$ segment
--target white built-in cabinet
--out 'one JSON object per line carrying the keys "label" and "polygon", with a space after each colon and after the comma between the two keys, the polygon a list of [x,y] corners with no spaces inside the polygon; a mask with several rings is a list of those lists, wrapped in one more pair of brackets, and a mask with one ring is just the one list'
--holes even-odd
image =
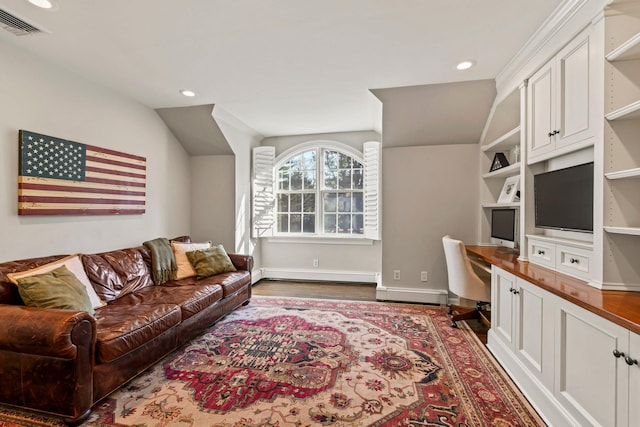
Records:
{"label": "white built-in cabinet", "polygon": [[542,289],[494,265],[492,275],[492,327],[489,333],[488,344],[489,348],[549,424],[556,426],[572,426],[635,427],[640,420],[640,366],[636,363],[640,358],[640,336],[628,330]]}
{"label": "white built-in cabinet", "polygon": [[581,426],[637,426],[640,421],[636,407],[639,403],[637,390],[640,385],[639,367],[635,363],[640,357],[637,348],[631,349],[631,340],[636,342],[639,336],[605,319],[564,300],[560,300],[557,312],[556,354],[555,367],[557,380],[554,389],[554,394],[559,402]]}
{"label": "white built-in cabinet", "polygon": [[582,280],[589,281],[593,275],[594,261],[593,244],[589,242],[538,235],[527,235],[529,260],[534,263],[547,267]]}
{"label": "white built-in cabinet", "polygon": [[[499,145],[508,140],[520,145],[521,161],[517,167],[520,171],[520,262],[528,261],[548,268],[549,277],[537,277],[548,270],[536,269],[536,283],[555,282],[557,271],[583,280],[586,284],[603,289],[640,291],[640,0],[602,1],[599,7],[594,0],[580,3],[583,8],[593,5],[589,13],[577,18],[579,11],[571,11],[577,22],[566,24],[573,29],[565,32],[560,28],[547,34],[556,50],[537,56],[521,69],[527,70],[498,91],[498,95],[481,139],[481,167],[486,169],[493,150],[513,151],[513,145]],[[639,427],[640,421],[640,335],[585,309],[586,305],[577,304],[538,287],[524,279],[494,266],[492,273],[492,326],[488,335],[488,347],[546,421],[553,426]],[[534,179],[535,174],[594,161],[594,234],[535,228]],[[490,232],[488,220],[502,180],[483,169],[480,181],[482,210],[479,243],[488,243]],[[580,300],[580,292],[573,290],[570,297]]]}
{"label": "white built-in cabinet", "polygon": [[517,358],[522,367],[539,382],[549,388],[553,385],[553,373],[552,364],[553,352],[547,349],[553,348],[553,313],[549,311],[549,307],[544,303],[547,292],[499,268],[493,268],[492,275],[492,335],[510,352]]}
{"label": "white built-in cabinet", "polygon": [[[519,208],[519,243],[521,260],[535,263],[586,281],[592,286],[602,289],[640,291],[640,138],[640,2],[623,0],[613,2],[568,39],[556,42],[558,49],[543,62],[530,67],[532,71],[517,88],[500,90],[481,139],[481,218],[478,241],[482,244],[490,243],[490,210],[501,206],[496,201],[505,178],[519,173],[520,200],[512,205]],[[535,227],[534,175],[589,162],[594,162],[594,228],[592,234]],[[520,154],[520,161],[510,169],[490,173],[486,170],[494,153],[502,151],[512,157],[516,146]]]}
{"label": "white built-in cabinet", "polygon": [[596,116],[592,104],[597,101],[593,99],[595,85],[602,82],[597,82],[594,68],[597,64],[595,51],[591,40],[592,32],[589,28],[571,41],[553,58],[528,79],[527,99],[528,145],[528,163],[532,163],[580,149],[593,144],[595,133],[595,121],[601,119]]}

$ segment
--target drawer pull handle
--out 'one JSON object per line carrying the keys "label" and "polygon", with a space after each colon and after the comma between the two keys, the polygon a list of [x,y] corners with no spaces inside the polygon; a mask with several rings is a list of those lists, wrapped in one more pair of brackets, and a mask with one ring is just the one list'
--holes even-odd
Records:
{"label": "drawer pull handle", "polygon": [[570,263],[573,264],[579,264],[579,259],[571,258],[570,259]]}
{"label": "drawer pull handle", "polygon": [[616,349],[613,350],[613,355],[617,358],[624,357],[625,355],[624,353],[619,351]]}
{"label": "drawer pull handle", "polygon": [[545,253],[546,252],[542,250],[538,250],[538,255],[544,255]]}
{"label": "drawer pull handle", "polygon": [[639,364],[638,363],[638,361],[634,359],[631,359],[628,355],[626,358],[625,356],[625,362],[630,366]]}
{"label": "drawer pull handle", "polygon": [[515,289],[514,288],[510,288],[509,291],[510,293],[514,293]]}
{"label": "drawer pull handle", "polygon": [[520,292],[518,290],[514,289],[514,295],[518,295]]}

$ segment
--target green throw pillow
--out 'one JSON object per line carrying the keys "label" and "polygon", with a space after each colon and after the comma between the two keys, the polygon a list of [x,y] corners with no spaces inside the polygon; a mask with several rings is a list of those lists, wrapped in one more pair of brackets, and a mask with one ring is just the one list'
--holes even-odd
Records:
{"label": "green throw pillow", "polygon": [[62,266],[47,273],[25,277],[17,280],[19,293],[25,305],[33,307],[44,308],[76,310],[82,310],[94,315],[94,311],[90,299],[84,286],[76,276],[63,265]]}
{"label": "green throw pillow", "polygon": [[226,272],[232,272],[237,270],[221,244],[208,249],[192,251],[186,253],[187,258],[195,270],[198,277],[202,278]]}

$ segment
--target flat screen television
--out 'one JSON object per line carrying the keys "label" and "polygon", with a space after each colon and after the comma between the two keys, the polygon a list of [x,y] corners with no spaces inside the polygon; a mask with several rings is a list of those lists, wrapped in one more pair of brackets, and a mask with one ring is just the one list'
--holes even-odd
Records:
{"label": "flat screen television", "polygon": [[510,248],[517,248],[518,222],[517,209],[513,208],[499,208],[491,210],[491,243]]}
{"label": "flat screen television", "polygon": [[592,162],[571,167],[538,174],[534,176],[534,193],[535,227],[584,232],[593,232],[593,218],[594,166]]}

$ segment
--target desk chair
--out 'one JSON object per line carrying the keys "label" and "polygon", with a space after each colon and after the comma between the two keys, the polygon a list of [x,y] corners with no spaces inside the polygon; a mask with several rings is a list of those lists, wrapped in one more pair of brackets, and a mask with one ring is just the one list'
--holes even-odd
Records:
{"label": "desk chair", "polygon": [[481,313],[481,307],[490,303],[491,295],[490,280],[483,280],[476,274],[466,253],[465,245],[462,241],[453,239],[448,236],[442,237],[448,273],[449,290],[460,297],[476,301],[476,307],[474,308],[455,305],[450,305],[449,315],[456,311],[458,314],[452,316],[452,326],[457,327],[457,321],[471,319],[479,319],[489,326],[489,322]]}

